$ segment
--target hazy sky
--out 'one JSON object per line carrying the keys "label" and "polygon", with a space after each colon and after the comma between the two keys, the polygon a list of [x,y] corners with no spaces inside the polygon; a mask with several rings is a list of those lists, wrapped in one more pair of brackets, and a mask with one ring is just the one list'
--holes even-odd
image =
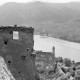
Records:
{"label": "hazy sky", "polygon": [[37,1],[41,1],[48,2],[59,3],[72,2],[80,2],[80,0],[0,0],[0,5],[1,5],[7,2],[26,2]]}

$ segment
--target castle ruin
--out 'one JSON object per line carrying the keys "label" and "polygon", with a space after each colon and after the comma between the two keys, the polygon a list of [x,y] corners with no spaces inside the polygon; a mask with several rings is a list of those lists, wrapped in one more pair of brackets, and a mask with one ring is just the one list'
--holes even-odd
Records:
{"label": "castle ruin", "polygon": [[34,59],[33,61],[31,53],[33,52],[33,48],[34,42],[33,37],[34,29],[32,27],[28,28],[15,25],[13,26],[1,26],[0,29],[0,56],[5,59],[4,60],[6,63],[8,68],[15,79],[16,80],[37,80],[35,79],[36,73],[36,68],[34,63]]}

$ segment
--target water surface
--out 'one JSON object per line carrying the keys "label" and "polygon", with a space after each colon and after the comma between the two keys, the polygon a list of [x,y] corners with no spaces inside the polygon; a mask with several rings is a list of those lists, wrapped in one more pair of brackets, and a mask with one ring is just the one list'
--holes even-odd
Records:
{"label": "water surface", "polygon": [[80,44],[78,43],[71,42],[58,39],[50,37],[47,37],[45,38],[39,35],[35,35],[34,38],[34,49],[37,50],[41,50],[47,52],[52,52],[52,47],[55,46],[55,53],[56,57],[60,56],[66,58],[64,57],[69,58],[72,60],[79,61],[80,61]]}

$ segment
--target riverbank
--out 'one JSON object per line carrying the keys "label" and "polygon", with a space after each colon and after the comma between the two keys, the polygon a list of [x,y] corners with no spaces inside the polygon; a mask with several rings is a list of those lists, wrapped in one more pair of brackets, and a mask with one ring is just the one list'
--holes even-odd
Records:
{"label": "riverbank", "polygon": [[37,50],[41,50],[45,52],[52,52],[52,47],[55,46],[55,53],[56,57],[60,56],[64,58],[70,58],[71,60],[80,61],[80,44],[78,43],[71,42],[63,40],[50,37],[47,37],[43,38],[42,36],[38,35],[34,35],[34,49]]}

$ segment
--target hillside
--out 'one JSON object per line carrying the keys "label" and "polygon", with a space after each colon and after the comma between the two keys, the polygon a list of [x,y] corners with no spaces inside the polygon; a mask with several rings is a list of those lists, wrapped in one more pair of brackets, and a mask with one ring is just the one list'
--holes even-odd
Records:
{"label": "hillside", "polygon": [[17,3],[13,2],[7,3],[1,6],[0,7],[0,25],[12,25],[16,24],[21,25],[31,26],[35,28],[35,32],[44,33],[46,33],[54,37],[55,37],[71,41],[80,42],[80,26],[79,28],[80,24],[80,4],[79,2],[63,3],[48,3],[36,1],[36,2],[23,3]]}
{"label": "hillside", "polygon": [[78,18],[80,17],[79,12],[80,14],[80,9],[76,7],[79,7],[80,5],[77,5],[77,3],[68,3],[64,4],[66,3],[63,4],[59,3],[61,4],[57,3],[58,4],[54,3],[45,3],[37,1],[38,2],[30,2],[25,4],[23,3],[14,3],[16,2],[12,3],[7,3],[1,6],[0,9],[0,23],[3,24],[15,24],[13,23],[20,24],[33,23],[37,24],[35,23],[48,23],[46,22],[51,23],[65,23],[73,20],[73,19],[75,20],[78,16]]}

